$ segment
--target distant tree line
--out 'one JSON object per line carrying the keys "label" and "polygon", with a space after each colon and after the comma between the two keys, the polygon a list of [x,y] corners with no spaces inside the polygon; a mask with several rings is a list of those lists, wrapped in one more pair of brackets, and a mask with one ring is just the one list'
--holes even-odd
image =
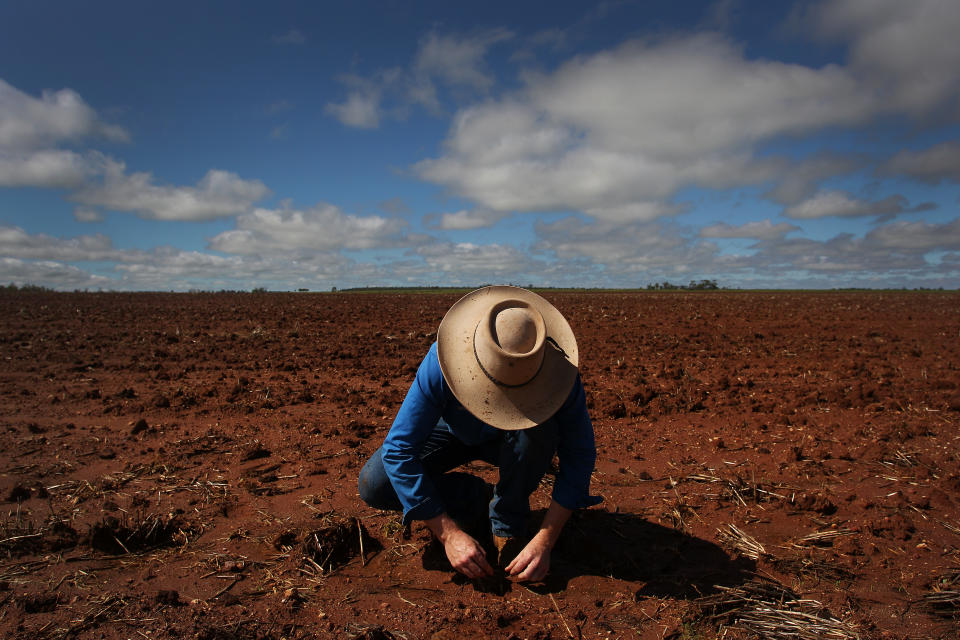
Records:
{"label": "distant tree line", "polygon": [[647,290],[718,290],[719,288],[717,281],[713,280],[704,279],[699,281],[691,280],[688,285],[677,284],[673,284],[667,281],[660,283],[647,284]]}
{"label": "distant tree line", "polygon": [[0,285],[0,292],[7,293],[23,292],[44,293],[53,292],[53,289],[38,285],[28,284],[18,285],[11,283],[5,286]]}

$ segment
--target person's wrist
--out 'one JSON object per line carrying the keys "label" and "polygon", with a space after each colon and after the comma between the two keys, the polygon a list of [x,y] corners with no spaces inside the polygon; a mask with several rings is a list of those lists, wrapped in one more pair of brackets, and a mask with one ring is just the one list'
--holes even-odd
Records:
{"label": "person's wrist", "polygon": [[534,537],[534,541],[545,550],[550,551],[555,545],[559,537],[559,532],[552,529],[544,528],[545,529],[540,529]]}
{"label": "person's wrist", "polygon": [[549,535],[545,535],[541,543],[543,548],[547,551],[551,551],[554,546],[555,546],[556,542],[556,537]]}
{"label": "person's wrist", "polygon": [[427,521],[431,530],[440,542],[445,545],[453,534],[459,529],[454,521],[445,512]]}

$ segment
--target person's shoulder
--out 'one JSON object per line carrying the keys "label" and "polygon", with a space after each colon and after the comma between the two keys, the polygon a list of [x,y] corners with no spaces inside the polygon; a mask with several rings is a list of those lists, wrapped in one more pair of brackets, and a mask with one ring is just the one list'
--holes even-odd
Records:
{"label": "person's shoulder", "polygon": [[418,370],[417,377],[421,380],[421,384],[425,384],[435,389],[439,390],[442,384],[443,376],[440,366],[437,351],[437,344],[434,342],[423,359]]}
{"label": "person's shoulder", "polygon": [[430,369],[431,373],[439,374],[441,370],[439,362],[437,342],[434,342],[429,349],[423,360],[422,366]]}

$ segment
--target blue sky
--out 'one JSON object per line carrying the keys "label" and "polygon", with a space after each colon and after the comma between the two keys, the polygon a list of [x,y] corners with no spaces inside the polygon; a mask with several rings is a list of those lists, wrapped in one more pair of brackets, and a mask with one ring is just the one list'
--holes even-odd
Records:
{"label": "blue sky", "polygon": [[0,4],[0,283],[36,284],[63,290],[327,289],[372,285],[477,285],[491,282],[553,286],[643,287],[652,282],[712,279],[731,287],[960,287],[960,5],[952,0],[837,0],[829,2],[485,2],[275,2],[34,2]]}

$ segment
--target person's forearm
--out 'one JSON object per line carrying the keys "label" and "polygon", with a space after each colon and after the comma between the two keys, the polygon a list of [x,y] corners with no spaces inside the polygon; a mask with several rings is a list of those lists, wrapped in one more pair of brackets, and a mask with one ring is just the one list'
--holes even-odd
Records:
{"label": "person's forearm", "polygon": [[445,512],[433,518],[424,521],[426,525],[434,535],[441,543],[445,543],[451,533],[461,530],[454,520],[448,516]]}
{"label": "person's forearm", "polygon": [[552,500],[541,524],[539,531],[535,534],[534,538],[552,550],[565,524],[568,520],[573,511],[564,507],[554,500]]}

